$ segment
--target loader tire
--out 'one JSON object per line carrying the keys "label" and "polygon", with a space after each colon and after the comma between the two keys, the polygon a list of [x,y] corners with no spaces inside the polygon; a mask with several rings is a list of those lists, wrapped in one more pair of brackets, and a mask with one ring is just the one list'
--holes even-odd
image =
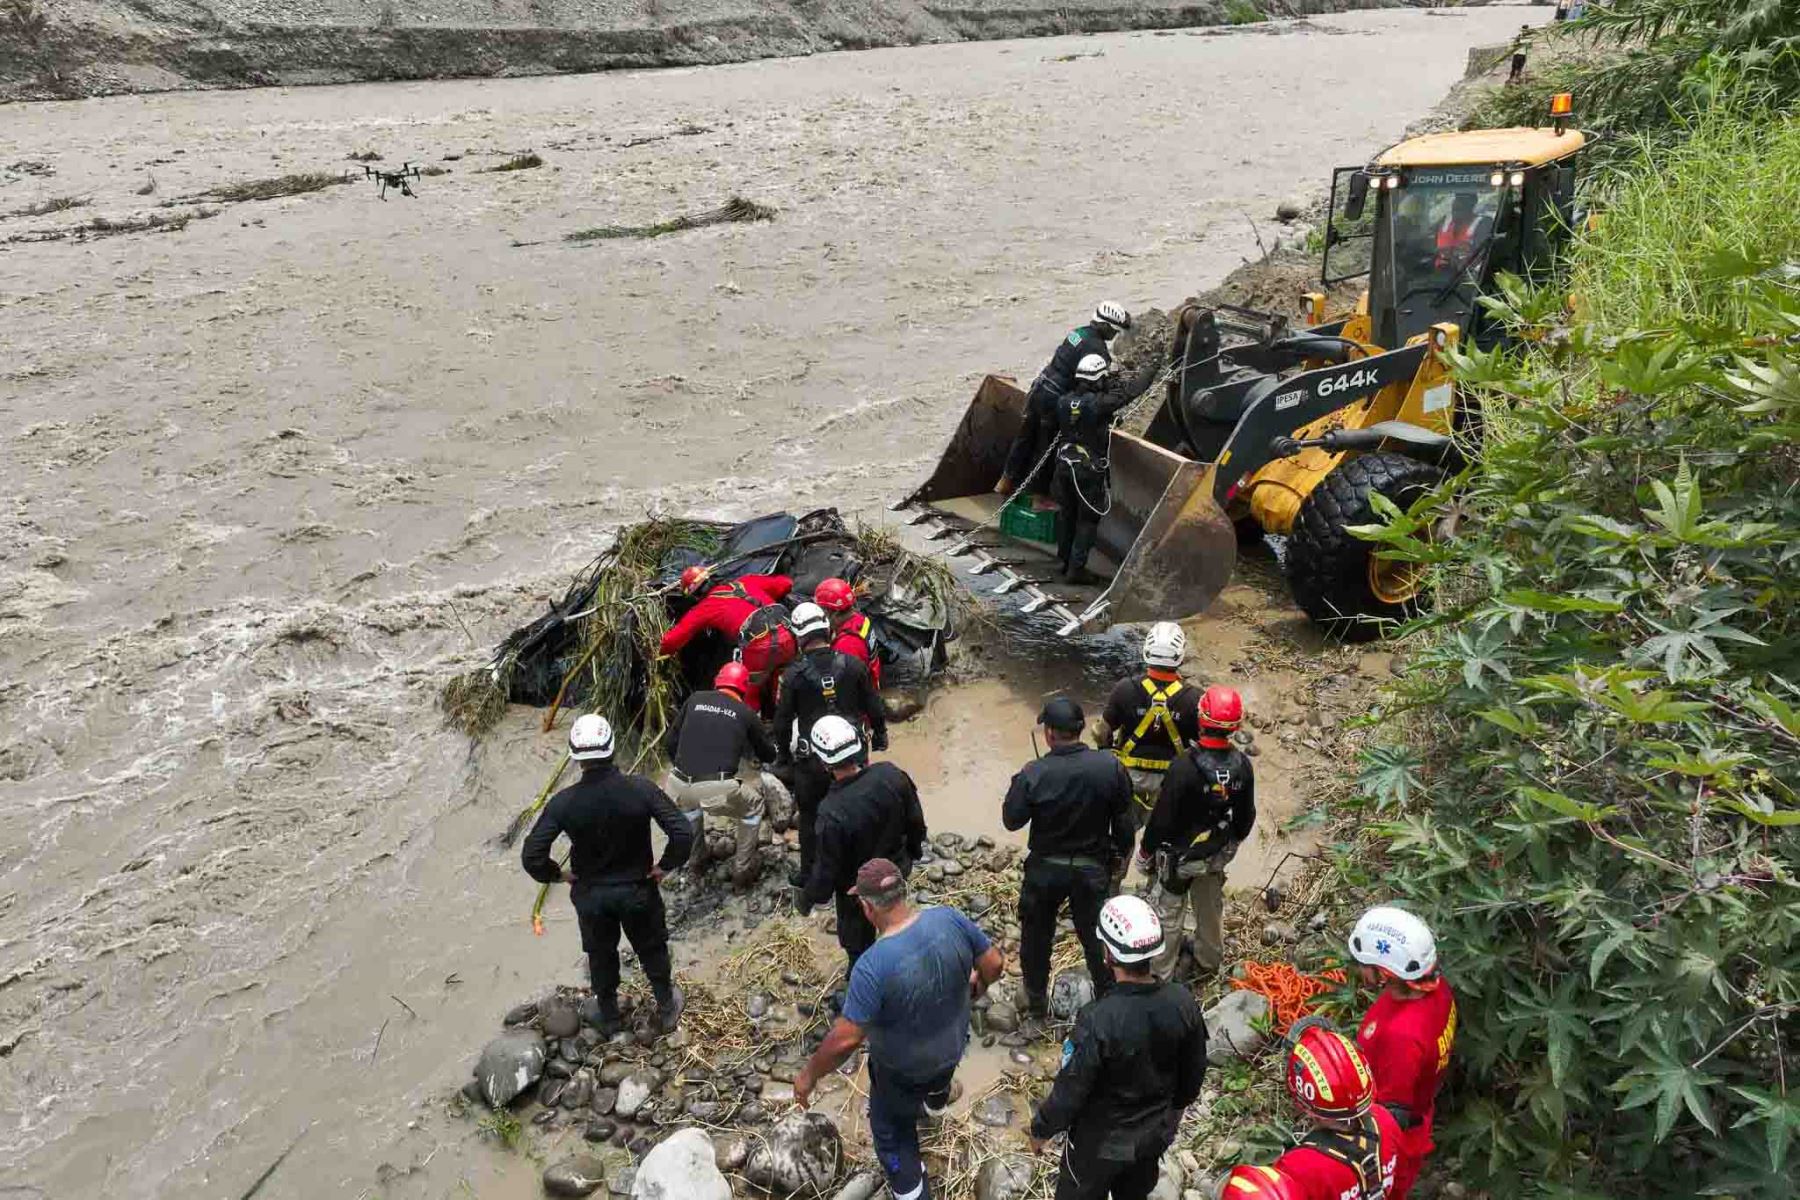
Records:
{"label": "loader tire", "polygon": [[1354,537],[1348,527],[1380,522],[1368,497],[1378,492],[1403,510],[1442,479],[1439,468],[1399,454],[1380,451],[1348,460],[1329,472],[1303,502],[1287,545],[1286,570],[1292,595],[1303,611],[1331,635],[1349,641],[1367,641],[1379,637],[1387,623],[1413,618],[1429,601],[1418,585],[1390,577],[1378,581],[1378,574],[1392,569],[1373,565],[1377,545]]}

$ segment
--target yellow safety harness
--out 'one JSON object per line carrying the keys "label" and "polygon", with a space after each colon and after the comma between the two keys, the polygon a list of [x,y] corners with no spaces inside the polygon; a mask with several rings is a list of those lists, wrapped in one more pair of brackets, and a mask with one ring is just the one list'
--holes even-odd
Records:
{"label": "yellow safety harness", "polygon": [[1186,749],[1186,744],[1179,732],[1169,705],[1173,698],[1183,690],[1183,683],[1177,678],[1159,686],[1156,680],[1145,677],[1140,684],[1149,696],[1150,704],[1136,728],[1116,751],[1117,760],[1127,768],[1152,771],[1166,772],[1174,758],[1156,759],[1137,756],[1134,752],[1139,742],[1159,723],[1167,736],[1175,754],[1179,754]]}

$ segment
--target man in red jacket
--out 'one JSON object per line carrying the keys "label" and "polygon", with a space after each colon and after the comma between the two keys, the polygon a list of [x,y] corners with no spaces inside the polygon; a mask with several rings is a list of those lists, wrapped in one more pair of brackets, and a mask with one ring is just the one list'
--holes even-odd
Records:
{"label": "man in red jacket", "polygon": [[[1222,1194],[1231,1198],[1276,1197],[1287,1200],[1380,1200],[1389,1195],[1396,1170],[1401,1130],[1386,1108],[1374,1103],[1375,1083],[1368,1064],[1350,1039],[1320,1024],[1301,1029],[1288,1058],[1287,1083],[1291,1097],[1313,1126],[1296,1147],[1286,1152],[1269,1168],[1235,1168]],[[1264,1183],[1265,1190],[1257,1191],[1246,1185]],[[1277,1183],[1290,1185],[1284,1190],[1274,1190]]]}
{"label": "man in red jacket", "polygon": [[717,632],[730,644],[735,646],[744,623],[758,609],[778,603],[792,591],[793,580],[787,575],[744,575],[733,581],[708,587],[711,569],[703,566],[691,566],[682,572],[681,587],[688,595],[699,595],[704,589],[705,595],[662,636],[659,652],[663,657],[678,654],[687,644],[707,630]]}
{"label": "man in red jacket", "polygon": [[833,649],[856,658],[868,668],[872,684],[879,692],[881,680],[881,664],[872,644],[872,625],[869,618],[855,610],[855,590],[847,581],[836,577],[824,579],[815,590],[814,601],[832,618],[834,633]]}
{"label": "man in red jacket", "polygon": [[1417,916],[1393,906],[1377,906],[1362,915],[1348,942],[1365,985],[1382,989],[1360,1024],[1356,1041],[1374,1072],[1376,1105],[1389,1111],[1401,1129],[1398,1167],[1389,1195],[1392,1200],[1404,1200],[1434,1145],[1432,1138],[1435,1102],[1441,1078],[1448,1065],[1456,1029],[1456,1006],[1452,989],[1439,973],[1433,933]]}

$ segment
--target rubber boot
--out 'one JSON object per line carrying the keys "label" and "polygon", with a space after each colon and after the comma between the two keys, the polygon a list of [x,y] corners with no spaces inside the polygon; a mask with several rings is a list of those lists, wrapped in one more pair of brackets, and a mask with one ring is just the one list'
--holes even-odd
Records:
{"label": "rubber boot", "polygon": [[761,862],[758,845],[761,824],[759,820],[741,820],[737,823],[735,849],[732,861],[731,883],[737,891],[746,891],[757,881],[761,872]]}
{"label": "rubber boot", "polygon": [[609,1009],[603,1007],[597,997],[591,997],[582,1004],[582,1018],[599,1032],[604,1040],[619,1032],[621,1020],[615,1004]]}
{"label": "rubber boot", "polygon": [[668,997],[658,999],[658,1018],[660,1034],[666,1036],[676,1031],[685,1008],[685,994],[679,985],[671,984]]}
{"label": "rubber boot", "polygon": [[1048,1011],[1047,993],[1035,992],[1021,986],[1024,1014],[1028,1017],[1041,1020],[1047,1017]]}

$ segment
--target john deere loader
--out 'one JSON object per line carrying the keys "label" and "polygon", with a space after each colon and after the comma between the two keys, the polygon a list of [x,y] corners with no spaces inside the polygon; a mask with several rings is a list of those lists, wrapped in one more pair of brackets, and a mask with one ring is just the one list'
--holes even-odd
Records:
{"label": "john deere loader", "polygon": [[1553,100],[1553,126],[1429,134],[1401,142],[1360,166],[1335,171],[1325,229],[1322,282],[1368,279],[1353,313],[1327,318],[1324,292],[1307,294],[1299,318],[1226,306],[1180,310],[1163,388],[1146,399],[1158,406],[1140,434],[1113,427],[1108,462],[1110,493],[1090,566],[1105,582],[1089,589],[1060,583],[1053,549],[1056,514],[1020,490],[1009,496],[994,493],[1024,413],[1027,393],[1010,377],[987,376],[932,474],[898,505],[999,594],[1019,595],[1025,611],[1054,613],[1064,635],[1113,623],[1179,618],[1207,609],[1229,580],[1240,543],[1267,534],[1285,536],[1284,565],[1294,599],[1307,614],[1337,636],[1361,640],[1418,611],[1425,598],[1418,570],[1380,557],[1348,529],[1377,521],[1376,494],[1403,508],[1454,472],[1476,443],[1476,417],[1449,378],[1447,352],[1463,341],[1487,348],[1504,335],[1478,301],[1500,272],[1536,279],[1548,272],[1571,225],[1576,156],[1586,138],[1566,125],[1568,96]]}

